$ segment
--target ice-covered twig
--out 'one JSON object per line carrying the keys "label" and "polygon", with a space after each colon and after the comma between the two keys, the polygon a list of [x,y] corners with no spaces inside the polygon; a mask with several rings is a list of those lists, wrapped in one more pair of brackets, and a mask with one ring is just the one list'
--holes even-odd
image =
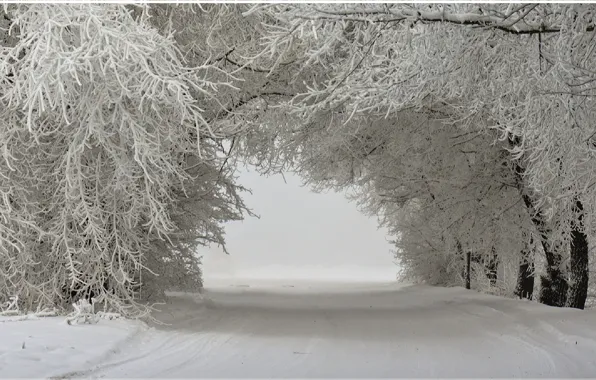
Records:
{"label": "ice-covered twig", "polygon": [[5,302],[2,306],[2,311],[0,311],[0,315],[3,316],[11,316],[20,314],[20,311],[18,305],[18,296],[14,296],[9,298],[9,301]]}

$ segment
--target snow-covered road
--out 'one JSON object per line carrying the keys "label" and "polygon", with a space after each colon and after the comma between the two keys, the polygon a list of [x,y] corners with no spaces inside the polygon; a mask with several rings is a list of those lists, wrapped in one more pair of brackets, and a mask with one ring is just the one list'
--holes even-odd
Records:
{"label": "snow-covered road", "polygon": [[[202,297],[175,293],[157,317],[170,325],[134,329],[104,354],[95,356],[75,370],[61,373],[62,377],[206,377],[210,378],[335,377],[596,377],[596,313],[592,311],[562,310],[531,303],[488,296],[458,288],[450,289],[390,284],[333,285],[285,283],[244,285],[237,283],[215,286],[207,290]],[[99,326],[80,327],[89,331],[101,331]],[[107,325],[117,322],[101,321]]]}

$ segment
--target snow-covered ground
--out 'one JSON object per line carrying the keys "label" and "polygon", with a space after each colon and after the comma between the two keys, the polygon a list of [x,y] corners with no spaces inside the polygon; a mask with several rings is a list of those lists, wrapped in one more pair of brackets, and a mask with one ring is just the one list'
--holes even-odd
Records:
{"label": "snow-covered ground", "polygon": [[102,320],[98,325],[68,326],[59,318],[13,322],[3,319],[0,324],[0,373],[2,377],[210,377],[258,377],[596,377],[596,312],[551,308],[534,303],[498,298],[456,288],[447,289],[422,286],[406,286],[392,283],[352,284],[249,280],[229,282],[213,280],[203,295],[173,294],[158,316],[167,326],[144,326],[139,322]]}

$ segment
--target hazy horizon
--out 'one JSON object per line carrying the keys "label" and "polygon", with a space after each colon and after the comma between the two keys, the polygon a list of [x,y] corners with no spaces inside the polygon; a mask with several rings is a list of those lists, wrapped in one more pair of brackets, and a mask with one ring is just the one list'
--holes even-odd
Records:
{"label": "hazy horizon", "polygon": [[247,217],[244,221],[227,223],[226,228],[226,237],[229,256],[216,246],[199,251],[203,256],[203,268],[205,279],[227,277],[281,279],[285,278],[325,280],[368,280],[391,281],[395,279],[398,268],[394,263],[391,244],[386,230],[378,228],[377,220],[366,216],[359,212],[355,203],[349,202],[343,195],[334,192],[314,193],[307,187],[303,187],[299,176],[285,173],[286,184],[282,175],[264,177],[253,171],[242,170],[237,181],[254,192],[244,194],[245,203],[261,218]]}

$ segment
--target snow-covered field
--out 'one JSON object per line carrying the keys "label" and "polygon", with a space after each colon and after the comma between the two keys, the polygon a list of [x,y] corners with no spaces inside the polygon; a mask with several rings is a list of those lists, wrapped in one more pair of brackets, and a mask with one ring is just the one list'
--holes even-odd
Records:
{"label": "snow-covered field", "polygon": [[11,322],[6,318],[0,320],[0,377],[193,377],[268,377],[596,377],[596,312],[549,308],[535,303],[497,298],[458,288],[449,289],[393,284],[353,284],[298,282],[260,282],[253,281],[211,282],[203,295],[173,294],[158,316],[167,326],[145,326],[139,322],[102,320],[96,325],[67,326],[61,318]]}

